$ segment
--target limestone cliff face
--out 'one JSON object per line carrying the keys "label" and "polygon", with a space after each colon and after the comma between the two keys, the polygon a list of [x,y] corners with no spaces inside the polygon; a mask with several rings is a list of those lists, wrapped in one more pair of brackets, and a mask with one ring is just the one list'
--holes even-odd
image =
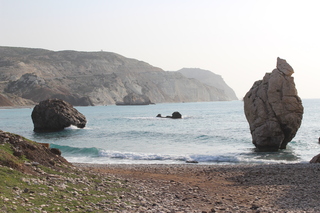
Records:
{"label": "limestone cliff face", "polygon": [[52,51],[40,49],[5,47],[0,47],[0,92],[15,105],[23,105],[33,103],[37,103],[43,100],[51,98],[57,98],[62,99],[74,105],[101,105],[114,104],[122,101],[129,94],[134,94],[148,97],[152,103],[169,102],[223,101],[226,100],[232,100],[223,89],[210,85],[205,84],[195,79],[191,79],[184,76],[178,72],[166,72],[159,68],[154,67],[144,62],[133,59],[126,58],[118,54],[107,52],[100,52]]}
{"label": "limestone cliff face", "polygon": [[214,73],[208,70],[205,70],[197,68],[184,68],[177,71],[179,72],[188,78],[194,78],[207,85],[212,86],[223,91],[225,94],[226,98],[228,98],[231,100],[238,100],[238,99],[235,93],[232,88],[227,85],[221,76]]}

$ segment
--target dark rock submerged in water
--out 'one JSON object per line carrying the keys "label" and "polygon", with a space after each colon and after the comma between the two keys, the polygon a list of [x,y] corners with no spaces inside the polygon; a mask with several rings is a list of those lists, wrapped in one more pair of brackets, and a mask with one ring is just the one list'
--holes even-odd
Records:
{"label": "dark rock submerged in water", "polygon": [[163,116],[160,114],[159,114],[155,117],[164,118],[168,118],[177,119],[181,119],[182,117],[182,115],[178,112],[176,112],[178,111],[174,112],[173,111],[172,116],[161,117]]}
{"label": "dark rock submerged in water", "polygon": [[42,101],[37,105],[34,108],[31,116],[34,124],[34,132],[49,132],[60,131],[67,127],[73,125],[79,128],[84,128],[87,122],[85,116],[79,112],[70,104],[62,100],[56,99],[47,99],[49,100]]}
{"label": "dark rock submerged in water", "polygon": [[287,144],[293,139],[301,124],[303,113],[303,108],[301,100],[297,94],[293,77],[290,77],[294,72],[291,66],[284,59],[277,58],[277,68],[270,73],[266,73],[263,79],[264,80],[256,81],[252,87],[247,93],[244,98],[244,109],[246,117],[249,123],[252,136],[252,143],[261,151],[276,151],[279,149],[285,149]]}
{"label": "dark rock submerged in water", "polygon": [[173,112],[171,118],[176,119],[182,118],[182,115],[178,112]]}

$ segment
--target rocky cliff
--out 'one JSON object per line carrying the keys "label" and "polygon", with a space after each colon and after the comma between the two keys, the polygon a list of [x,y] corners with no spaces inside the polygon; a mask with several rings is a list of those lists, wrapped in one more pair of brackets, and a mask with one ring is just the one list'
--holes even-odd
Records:
{"label": "rocky cliff", "polygon": [[184,68],[177,71],[184,75],[184,76],[188,78],[194,78],[207,85],[215,87],[219,89],[225,93],[226,97],[230,99],[231,100],[236,100],[238,99],[235,93],[232,88],[227,85],[221,76],[214,73],[208,70],[205,70],[197,68]]}
{"label": "rocky cliff", "polygon": [[159,68],[154,67],[144,62],[133,59],[126,58],[120,55],[109,52],[98,52],[54,51],[39,49],[8,47],[0,47],[0,94],[2,98],[8,100],[14,105],[28,105],[37,103],[45,99],[54,98],[62,99],[74,105],[101,105],[114,104],[117,102],[123,102],[125,97],[132,94],[136,96],[147,97],[153,103],[170,102],[222,101],[236,99],[232,96],[228,95],[227,91],[218,86],[206,84],[198,80],[185,77],[185,76],[178,72],[166,72]]}

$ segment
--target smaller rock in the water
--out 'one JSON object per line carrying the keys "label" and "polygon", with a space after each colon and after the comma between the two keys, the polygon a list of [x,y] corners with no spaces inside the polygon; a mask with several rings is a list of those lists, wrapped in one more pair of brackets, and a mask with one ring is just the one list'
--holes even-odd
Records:
{"label": "smaller rock in the water", "polygon": [[159,114],[155,117],[165,118],[180,119],[182,118],[182,116],[179,112],[175,111],[177,112],[173,112],[172,115],[173,116],[170,116],[162,117],[161,114]]}
{"label": "smaller rock in the water", "polygon": [[47,99],[49,100],[42,101],[37,105],[34,108],[31,115],[34,125],[34,132],[49,132],[60,131],[67,127],[73,125],[79,128],[84,128],[87,122],[85,116],[79,112],[70,104],[62,100],[56,99]]}
{"label": "smaller rock in the water", "polygon": [[182,116],[179,112],[175,112],[172,114],[172,118],[176,119],[177,118],[182,118]]}

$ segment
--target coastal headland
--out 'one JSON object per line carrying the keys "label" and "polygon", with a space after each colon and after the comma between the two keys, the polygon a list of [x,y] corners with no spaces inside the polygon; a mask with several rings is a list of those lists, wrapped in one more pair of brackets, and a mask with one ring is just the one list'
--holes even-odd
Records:
{"label": "coastal headland", "polygon": [[[186,102],[219,101],[238,100],[233,89],[228,86],[221,76],[210,71],[199,69],[183,69],[176,71],[165,71],[140,60],[128,58],[112,52],[102,52],[53,51],[42,49],[11,47],[6,47],[0,46],[0,106],[25,106],[34,105],[44,100],[56,98],[61,99],[75,106],[120,105],[146,105],[156,103],[169,103]],[[190,76],[190,72],[196,72],[201,78],[197,80],[194,76]]]}

